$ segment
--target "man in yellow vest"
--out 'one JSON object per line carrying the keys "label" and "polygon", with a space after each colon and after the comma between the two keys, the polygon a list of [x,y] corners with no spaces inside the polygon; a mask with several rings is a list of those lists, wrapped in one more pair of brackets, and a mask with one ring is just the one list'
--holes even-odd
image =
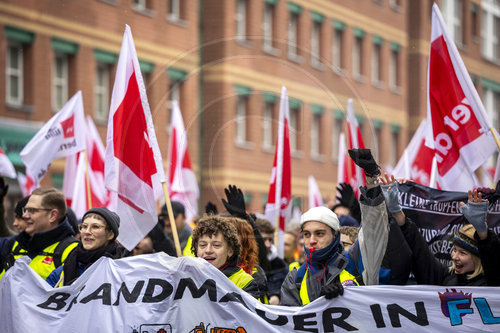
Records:
{"label": "man in yellow vest", "polygon": [[31,259],[29,266],[45,280],[53,270],[64,262],[68,255],[78,245],[78,240],[73,237],[74,232],[66,216],[66,201],[63,193],[54,188],[45,188],[41,187],[33,191],[26,205],[23,209],[23,217],[26,222],[26,227],[24,231],[12,238],[11,242],[7,245],[10,250],[2,262],[0,279],[8,269],[14,265],[15,260],[24,256],[29,256]]}

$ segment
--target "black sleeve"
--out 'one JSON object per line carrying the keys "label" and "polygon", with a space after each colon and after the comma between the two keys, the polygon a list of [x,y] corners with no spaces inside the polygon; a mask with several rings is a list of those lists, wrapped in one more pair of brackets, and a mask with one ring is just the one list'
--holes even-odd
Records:
{"label": "black sleeve", "polygon": [[486,278],[487,280],[488,286],[500,286],[500,240],[497,235],[490,230],[488,230],[487,238],[484,240],[480,240],[476,232],[474,236],[478,243],[479,254]]}
{"label": "black sleeve", "polygon": [[390,269],[390,285],[406,285],[411,271],[412,252],[401,230],[395,221],[391,216],[389,226],[389,231],[388,242],[386,252],[381,266],[384,268]]}
{"label": "black sleeve", "polygon": [[400,228],[403,234],[405,239],[413,253],[412,258],[412,270],[418,284],[438,285],[442,285],[445,278],[449,273],[448,267],[440,262],[429,249],[425,240],[414,223],[410,219],[406,217],[406,223]]}
{"label": "black sleeve", "polygon": [[0,204],[0,237],[6,237],[13,236],[14,234],[7,225],[7,222],[5,218],[5,208],[3,202],[3,197],[1,197]]}
{"label": "black sleeve", "polygon": [[177,255],[174,244],[170,239],[166,237],[161,227],[157,224],[148,234],[152,241],[155,252],[164,252],[171,256],[176,257]]}
{"label": "black sleeve", "polygon": [[252,227],[254,235],[258,248],[259,256],[258,254],[259,265],[263,268],[266,273],[270,271],[271,270],[271,266],[269,261],[267,258],[267,248],[266,248],[264,240],[253,219],[250,214],[248,214],[247,219],[248,222]]}

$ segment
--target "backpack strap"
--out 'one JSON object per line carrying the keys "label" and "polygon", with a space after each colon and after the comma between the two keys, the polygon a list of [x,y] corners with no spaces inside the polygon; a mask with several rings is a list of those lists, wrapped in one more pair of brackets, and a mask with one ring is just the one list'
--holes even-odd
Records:
{"label": "backpack strap", "polygon": [[53,262],[55,266],[56,267],[57,267],[61,266],[62,262],[62,257],[65,250],[70,244],[77,242],[79,242],[79,240],[73,236],[68,236],[59,242],[59,243],[56,247],[53,254],[51,254],[53,258]]}

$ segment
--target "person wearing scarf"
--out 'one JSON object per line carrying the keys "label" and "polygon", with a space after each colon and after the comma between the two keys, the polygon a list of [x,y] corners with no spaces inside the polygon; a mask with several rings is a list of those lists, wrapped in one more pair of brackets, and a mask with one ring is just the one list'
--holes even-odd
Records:
{"label": "person wearing scarf", "polygon": [[81,242],[71,254],[69,255],[64,264],[52,272],[46,280],[52,286],[63,286],[70,285],[87,269],[101,257],[107,257],[115,259],[121,257],[122,253],[121,249],[115,241],[119,232],[120,219],[118,215],[104,207],[90,209],[85,213],[79,226],[81,234]]}
{"label": "person wearing scarf", "polygon": [[313,207],[301,216],[300,226],[305,242],[304,246],[306,261],[300,268],[289,272],[281,288],[281,305],[292,306],[303,306],[322,296],[331,299],[343,294],[343,287],[349,285],[358,285],[354,277],[344,269],[347,264],[347,260],[343,254],[344,250],[340,238],[340,225],[336,214],[326,207]]}
{"label": "person wearing scarf", "polygon": [[192,250],[196,257],[202,258],[217,268],[223,273],[238,287],[258,299],[260,295],[260,291],[255,279],[238,265],[238,261],[241,250],[241,246],[237,231],[231,220],[235,217],[225,217],[218,215],[210,215],[204,217],[198,221],[197,225],[192,234]]}

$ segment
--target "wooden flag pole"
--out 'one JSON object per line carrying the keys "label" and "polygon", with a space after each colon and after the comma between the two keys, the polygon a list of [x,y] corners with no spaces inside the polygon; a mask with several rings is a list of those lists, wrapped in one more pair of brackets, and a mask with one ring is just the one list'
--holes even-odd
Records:
{"label": "wooden flag pole", "polygon": [[182,253],[179,240],[177,229],[173,213],[173,211],[168,191],[166,182],[162,183],[168,214],[174,240],[175,250],[176,248],[177,257],[182,257]]}
{"label": "wooden flag pole", "polygon": [[496,134],[495,130],[492,128],[490,128],[490,130],[493,136],[499,150],[500,150],[500,141],[497,135]]}
{"label": "wooden flag pole", "polygon": [[89,173],[89,166],[88,161],[87,150],[86,149],[82,152],[84,152],[85,164],[86,185],[87,191],[87,195],[88,209],[91,209],[92,207],[92,202],[91,191]]}
{"label": "wooden flag pole", "polygon": [[275,226],[276,224],[274,235],[274,243],[277,249],[278,247],[279,230],[280,228],[280,208],[279,206],[278,214],[276,218],[276,221]]}

